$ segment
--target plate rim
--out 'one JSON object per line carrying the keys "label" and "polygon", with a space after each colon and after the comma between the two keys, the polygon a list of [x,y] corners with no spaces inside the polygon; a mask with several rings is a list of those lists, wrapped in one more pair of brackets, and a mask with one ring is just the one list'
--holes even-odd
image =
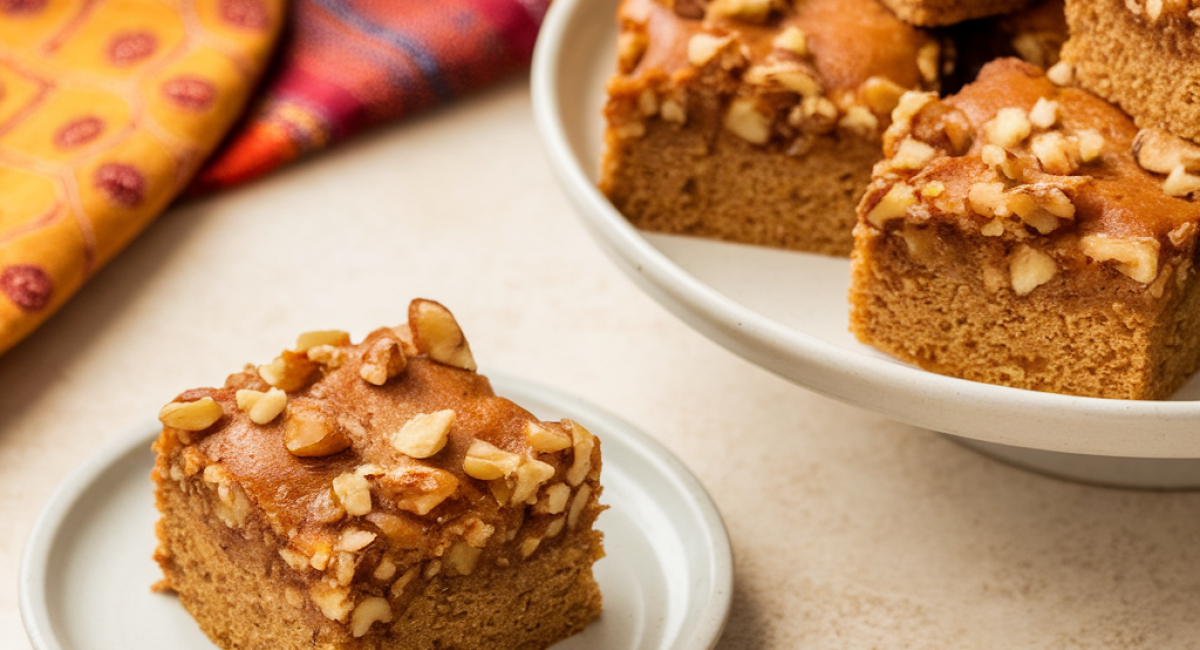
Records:
{"label": "plate rim", "polygon": [[[1200,400],[1174,401],[1135,401],[1055,394],[987,384],[934,374],[911,366],[888,362],[836,345],[777,322],[743,306],[688,274],[652,245],[618,213],[589,178],[570,143],[563,119],[564,112],[556,81],[562,73],[562,54],[580,16],[596,0],[556,0],[548,13],[535,49],[531,74],[531,93],[537,131],[560,185],[603,250],[646,292],[692,327],[729,350],[793,382],[826,396],[874,411],[897,421],[988,442],[1079,454],[1156,458],[1200,458],[1200,436],[1187,434],[1200,420]],[[1036,435],[1011,431],[1012,422],[1003,422],[1018,409],[1032,412],[1026,421],[1071,434],[1049,443]],[[974,422],[968,427],[962,418],[937,407],[946,405],[948,394],[971,404],[980,419],[999,418],[1001,423]],[[1156,435],[1121,436],[1130,427],[1142,428],[1157,427]],[[865,396],[881,391],[893,395],[883,402]],[[805,364],[804,372],[797,373],[783,358]],[[1105,441],[1097,441],[1096,430],[1106,432]]]}
{"label": "plate rim", "polygon": [[[696,476],[669,450],[651,436],[622,418],[587,401],[547,386],[502,373],[489,372],[487,376],[496,394],[520,404],[525,399],[543,404],[561,412],[567,417],[587,422],[599,430],[602,443],[613,440],[640,459],[666,471],[662,476],[683,490],[677,495],[692,504],[696,522],[708,537],[708,567],[713,588],[701,596],[706,600],[694,617],[687,617],[658,650],[712,650],[720,640],[731,610],[733,587],[733,567],[732,550],[726,526],[711,496]],[[145,419],[131,426],[101,445],[72,470],[52,492],[28,534],[20,562],[17,582],[19,611],[28,638],[34,650],[76,650],[64,646],[54,630],[47,598],[47,580],[54,549],[60,538],[68,516],[87,490],[119,462],[142,446],[151,443],[162,426],[156,419]],[[689,591],[689,605],[695,596]]]}

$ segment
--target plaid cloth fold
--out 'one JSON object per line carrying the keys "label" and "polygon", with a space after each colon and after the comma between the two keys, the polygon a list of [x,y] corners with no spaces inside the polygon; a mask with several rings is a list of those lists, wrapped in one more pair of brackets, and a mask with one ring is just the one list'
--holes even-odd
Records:
{"label": "plaid cloth fold", "polygon": [[550,0],[299,0],[293,6],[291,32],[283,46],[283,54],[248,120],[198,176],[192,191],[207,192],[251,180],[314,149],[320,149],[372,125],[410,115],[524,69],[528,65],[539,26]]}

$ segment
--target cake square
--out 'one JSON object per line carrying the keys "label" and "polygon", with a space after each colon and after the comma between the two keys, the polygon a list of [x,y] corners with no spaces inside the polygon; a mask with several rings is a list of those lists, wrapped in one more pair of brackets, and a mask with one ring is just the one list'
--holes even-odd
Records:
{"label": "cake square", "polygon": [[1185,0],[1068,0],[1066,8],[1071,37],[1064,47],[1063,58],[1073,69],[1074,77],[1081,86],[1118,105],[1132,116],[1138,126],[1161,128],[1200,144],[1200,7]]}
{"label": "cake square", "polygon": [[937,39],[896,19],[878,0],[797,0],[793,3],[764,0],[624,0],[619,9],[619,63],[607,89],[605,151],[599,186],[621,213],[640,229],[845,256],[851,249],[855,207],[869,179],[871,166],[880,158],[880,137],[898,97],[908,89],[937,87],[941,64],[941,47]]}
{"label": "cake square", "polygon": [[379,329],[355,346],[344,331],[309,332],[272,362],[230,376],[224,387],[188,390],[163,407],[154,476],[159,511],[157,560],[165,576],[160,588],[173,591],[214,643],[226,649],[541,649],[577,632],[599,615],[601,600],[591,567],[603,554],[601,534],[592,527],[600,510],[600,442],[575,421],[543,422],[510,401],[494,395],[486,378],[476,373],[472,353],[452,314],[435,301],[412,302],[407,326]]}
{"label": "cake square", "polygon": [[1200,364],[1200,284],[1195,275],[1199,177],[1155,172],[1174,168],[1200,149],[1160,132],[1140,131],[1122,111],[1083,89],[1057,86],[1037,68],[1011,58],[988,64],[976,81],[946,100],[914,93],[903,97],[884,140],[887,158],[876,167],[874,180],[860,205],[852,268],[851,329],[861,341],[930,371],[973,380],[1036,390],[1109,398],[1158,399],[1171,395]]}

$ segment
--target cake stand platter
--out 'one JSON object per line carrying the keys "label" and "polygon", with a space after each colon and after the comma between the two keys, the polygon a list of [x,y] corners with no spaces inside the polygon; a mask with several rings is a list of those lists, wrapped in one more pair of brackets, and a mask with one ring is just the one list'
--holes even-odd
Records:
{"label": "cake stand platter", "polygon": [[645,234],[631,227],[595,187],[602,146],[604,85],[614,66],[617,0],[556,0],[546,18],[534,57],[532,91],[538,129],[550,160],[568,196],[598,244],[645,292],[700,333],[744,358],[809,389],[902,422],[944,433],[987,455],[1056,476],[1109,485],[1163,488],[1200,487],[1200,375],[1166,401],[1126,401],[1059,395],[990,385],[937,375],[894,360],[857,342],[847,330],[848,260],[675,236]]}

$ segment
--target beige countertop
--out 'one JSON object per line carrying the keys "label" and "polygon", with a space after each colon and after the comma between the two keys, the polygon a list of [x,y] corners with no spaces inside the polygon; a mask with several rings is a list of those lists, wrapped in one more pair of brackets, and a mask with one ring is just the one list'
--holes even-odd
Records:
{"label": "beige countertop", "polygon": [[627,419],[671,448],[711,492],[730,530],[736,570],[732,615],[719,649],[789,649],[1167,649],[1200,647],[1200,493],[1132,492],[1060,482],[995,463],[940,437],[810,393],[743,361],[696,334],[639,291],[590,241],[556,183],[535,135],[525,80],[517,80],[428,116],[383,129],[243,189],[171,210],[44,327],[0,361],[0,648],[28,649],[17,606],[17,570],[28,533],[55,486],[98,446],[153,418],[160,406],[185,387],[217,384],[248,361],[266,362],[304,330],[340,327],[360,337],[374,327],[403,321],[410,297],[435,298],[453,309],[470,340],[482,372],[503,372],[577,395]]}

